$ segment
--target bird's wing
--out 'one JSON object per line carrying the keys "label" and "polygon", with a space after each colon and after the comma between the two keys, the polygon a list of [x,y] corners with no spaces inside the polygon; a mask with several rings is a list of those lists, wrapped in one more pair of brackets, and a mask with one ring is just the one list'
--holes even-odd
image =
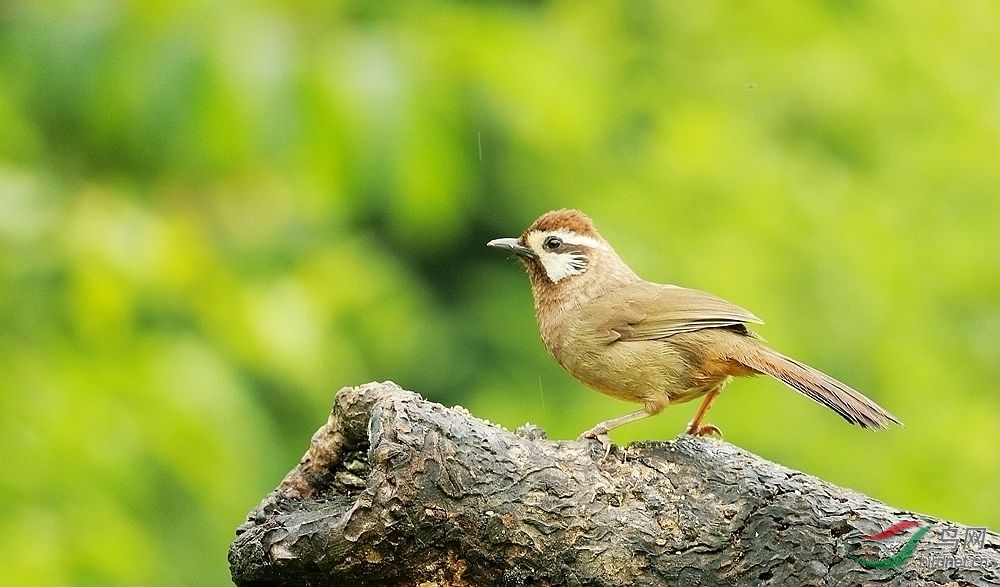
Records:
{"label": "bird's wing", "polygon": [[610,293],[608,297],[620,299],[604,300],[603,308],[612,308],[598,327],[598,331],[608,333],[611,340],[628,341],[657,340],[680,333],[712,328],[737,326],[747,323],[763,323],[763,321],[748,311],[719,297],[699,290],[647,282]]}

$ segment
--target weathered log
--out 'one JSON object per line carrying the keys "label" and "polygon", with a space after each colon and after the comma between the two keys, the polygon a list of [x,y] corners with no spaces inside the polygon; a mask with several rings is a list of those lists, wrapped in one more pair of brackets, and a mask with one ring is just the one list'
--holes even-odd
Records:
{"label": "weathered log", "polygon": [[[961,542],[966,527],[896,508],[762,459],[721,440],[683,436],[671,442],[638,442],[605,456],[597,442],[547,441],[539,428],[528,425],[514,433],[472,417],[463,408],[446,408],[388,382],[341,389],[328,422],[316,432],[304,458],[241,524],[229,555],[234,583],[241,586],[452,585],[905,585],[923,584],[1000,585],[1000,535],[986,531],[982,546]],[[889,564],[907,541],[931,523],[908,560],[893,568],[869,568],[847,555]],[[903,520],[920,524],[886,540],[863,539]]]}

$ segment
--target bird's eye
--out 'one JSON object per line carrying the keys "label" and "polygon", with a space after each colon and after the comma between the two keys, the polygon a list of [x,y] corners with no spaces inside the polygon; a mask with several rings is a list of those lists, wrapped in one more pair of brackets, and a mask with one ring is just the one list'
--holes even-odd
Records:
{"label": "bird's eye", "polygon": [[557,249],[562,246],[563,242],[559,237],[551,236],[546,238],[543,245],[546,250],[553,250]]}

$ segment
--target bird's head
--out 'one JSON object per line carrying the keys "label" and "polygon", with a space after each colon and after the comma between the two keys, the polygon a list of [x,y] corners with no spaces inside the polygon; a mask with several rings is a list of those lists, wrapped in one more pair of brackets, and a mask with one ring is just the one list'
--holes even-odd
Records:
{"label": "bird's head", "polygon": [[580,291],[604,290],[602,286],[624,278],[635,278],[634,274],[620,259],[609,243],[599,234],[590,218],[578,210],[563,209],[547,212],[537,219],[517,238],[501,238],[490,241],[486,246],[514,252],[527,267],[533,291],[537,296],[541,293],[571,286]]}

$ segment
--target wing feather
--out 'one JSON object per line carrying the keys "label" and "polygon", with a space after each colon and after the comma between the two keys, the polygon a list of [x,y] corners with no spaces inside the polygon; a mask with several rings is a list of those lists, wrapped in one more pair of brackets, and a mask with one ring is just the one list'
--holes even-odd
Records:
{"label": "wing feather", "polygon": [[614,340],[627,341],[655,340],[669,337],[679,333],[695,331],[710,328],[732,327],[749,323],[763,323],[763,321],[748,311],[717,296],[699,290],[647,282],[638,287],[629,287],[626,299],[612,305],[617,308],[597,330],[614,333]]}

